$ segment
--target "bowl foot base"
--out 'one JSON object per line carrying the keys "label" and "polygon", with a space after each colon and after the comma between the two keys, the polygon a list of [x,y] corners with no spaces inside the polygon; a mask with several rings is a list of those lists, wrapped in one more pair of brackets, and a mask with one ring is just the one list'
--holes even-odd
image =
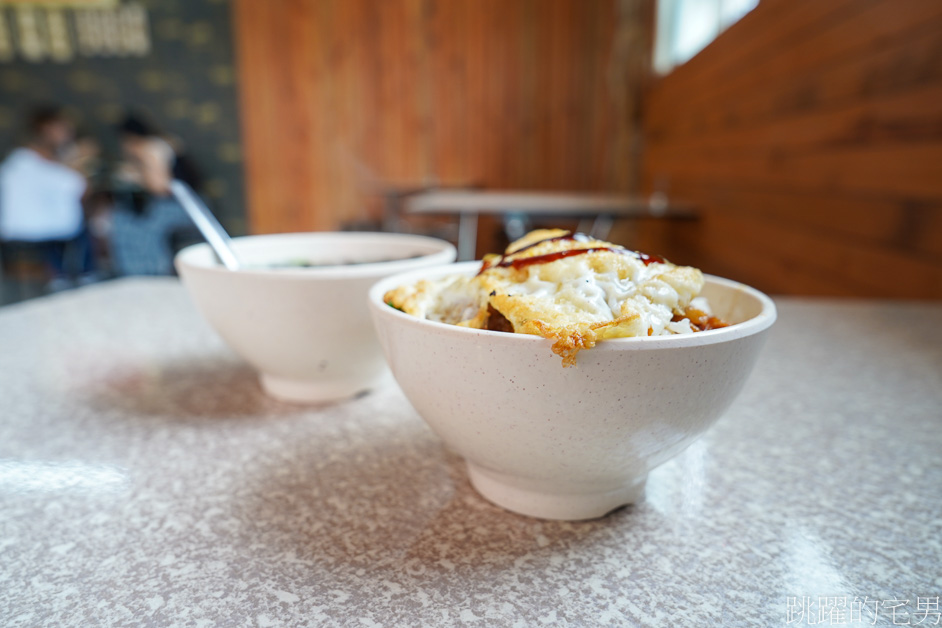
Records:
{"label": "bowl foot base", "polygon": [[618,488],[597,492],[577,493],[556,491],[551,483],[543,487],[521,486],[521,482],[510,476],[503,475],[467,462],[467,467],[471,483],[482,496],[496,505],[516,513],[542,519],[561,520],[581,520],[599,518],[619,507],[639,501],[643,498],[647,475],[641,476]]}
{"label": "bowl foot base", "polygon": [[378,382],[384,381],[382,377],[365,382],[360,378],[351,380],[315,381],[293,380],[261,374],[259,378],[261,386],[265,393],[271,397],[281,401],[306,404],[319,404],[335,402],[345,400],[376,387]]}

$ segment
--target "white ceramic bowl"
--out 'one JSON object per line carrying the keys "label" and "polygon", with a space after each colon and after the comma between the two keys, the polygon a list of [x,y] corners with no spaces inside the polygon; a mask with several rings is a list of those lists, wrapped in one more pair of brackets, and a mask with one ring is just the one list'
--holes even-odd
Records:
{"label": "white ceramic bowl", "polygon": [[[368,290],[377,280],[396,273],[453,261],[457,251],[446,241],[419,236],[387,233],[327,232],[252,236],[233,239],[233,247],[247,269],[232,272],[219,264],[207,243],[184,248],[175,258],[176,268],[199,310],[232,349],[259,371],[263,389],[273,397],[294,402],[318,403],[345,399],[373,386],[387,371],[366,304]],[[327,263],[356,260],[396,260],[372,263],[304,268],[264,269],[265,265],[289,262],[298,259]]]}
{"label": "white ceramic bowl", "polygon": [[559,357],[551,352],[551,342],[535,336],[462,328],[415,318],[385,304],[382,297],[389,289],[418,280],[457,272],[474,273],[479,267],[479,261],[427,269],[384,279],[370,290],[370,304],[381,343],[395,377],[414,407],[446,444],[465,457],[472,485],[487,499],[511,511],[542,518],[572,520],[594,518],[641,498],[648,471],[684,450],[717,419],[736,397],[753,367],[767,331],[777,317],[774,303],[765,295],[740,283],[709,276],[703,291],[717,315],[735,325],[696,334],[607,340],[579,353],[576,367],[563,368]]}

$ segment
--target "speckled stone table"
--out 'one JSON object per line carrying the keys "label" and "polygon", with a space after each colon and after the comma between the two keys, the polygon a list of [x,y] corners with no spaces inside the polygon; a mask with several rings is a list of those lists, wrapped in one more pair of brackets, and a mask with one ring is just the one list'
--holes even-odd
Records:
{"label": "speckled stone table", "polygon": [[592,522],[566,523],[534,520],[504,512],[475,495],[457,458],[442,447],[394,384],[340,405],[319,408],[284,405],[263,397],[252,372],[228,351],[200,318],[175,279],[118,281],[0,309],[0,626],[718,626],[938,624],[942,588],[942,304],[779,299],[780,317],[758,367],[739,400],[701,441],[651,475],[646,501]]}

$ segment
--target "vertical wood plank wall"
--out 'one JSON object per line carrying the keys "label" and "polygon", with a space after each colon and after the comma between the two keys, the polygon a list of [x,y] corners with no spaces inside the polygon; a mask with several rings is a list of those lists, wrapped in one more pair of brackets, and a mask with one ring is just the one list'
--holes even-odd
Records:
{"label": "vertical wood plank wall", "polygon": [[505,188],[626,191],[636,184],[638,165],[632,154],[633,124],[626,112],[629,66],[638,60],[612,44],[624,21],[616,0],[269,0],[234,1],[251,231],[262,232],[337,228],[342,222],[365,218],[371,187],[378,182],[412,186],[435,182]]}
{"label": "vertical wood plank wall", "polygon": [[735,278],[776,293],[942,298],[942,2],[935,0],[762,0],[757,7],[692,60],[651,85],[643,100],[644,139],[643,178],[647,190],[661,189],[699,205],[705,214],[699,222],[685,226],[645,224],[640,245],[677,261],[695,264],[710,272]]}

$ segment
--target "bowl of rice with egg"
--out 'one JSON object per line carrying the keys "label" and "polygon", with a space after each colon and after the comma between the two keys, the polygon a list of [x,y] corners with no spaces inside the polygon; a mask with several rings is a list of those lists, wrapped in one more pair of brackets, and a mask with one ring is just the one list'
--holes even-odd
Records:
{"label": "bowl of rice with egg", "polygon": [[540,518],[572,520],[594,518],[642,498],[648,472],[685,449],[720,417],[742,389],[777,313],[770,298],[751,287],[590,237],[559,230],[538,230],[509,245],[503,254],[487,256],[482,261],[443,265],[388,277],[370,290],[371,311],[384,354],[399,385],[424,420],[446,444],[465,458],[471,483],[488,500],[511,511]]}

